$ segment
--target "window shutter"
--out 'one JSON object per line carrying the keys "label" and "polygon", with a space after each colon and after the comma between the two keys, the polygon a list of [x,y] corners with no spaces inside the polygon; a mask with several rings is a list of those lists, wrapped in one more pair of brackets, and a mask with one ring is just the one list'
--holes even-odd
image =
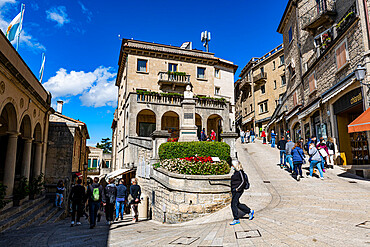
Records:
{"label": "window shutter", "polygon": [[346,44],[344,41],[343,44],[339,47],[338,48],[336,51],[337,63],[337,69],[339,69],[343,67],[347,61],[346,56]]}
{"label": "window shutter", "polygon": [[296,106],[298,104],[297,93],[298,92],[294,92],[293,97],[293,105]]}
{"label": "window shutter", "polygon": [[316,89],[315,77],[313,73],[309,78],[309,91],[312,92]]}

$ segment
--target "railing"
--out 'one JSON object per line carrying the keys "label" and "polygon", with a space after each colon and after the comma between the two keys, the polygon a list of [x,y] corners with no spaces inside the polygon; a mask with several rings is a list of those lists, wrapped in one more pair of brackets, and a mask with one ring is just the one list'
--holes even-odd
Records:
{"label": "railing", "polygon": [[196,107],[200,107],[215,108],[226,108],[226,103],[228,102],[219,100],[211,99],[207,99],[197,98],[196,101]]}
{"label": "railing", "polygon": [[173,72],[172,73],[166,72],[159,72],[158,75],[159,76],[158,80],[162,82],[180,83],[183,84],[190,84],[190,75],[180,75]]}
{"label": "railing", "polygon": [[316,21],[321,17],[326,14],[331,13],[335,13],[336,8],[335,5],[335,1],[331,0],[327,1],[328,0],[320,0],[318,4],[316,4],[305,13],[301,18],[302,27],[303,29]]}
{"label": "railing", "polygon": [[266,80],[267,78],[267,72],[262,73],[262,72],[257,75],[253,77],[253,80],[255,83],[261,80]]}
{"label": "railing", "polygon": [[242,79],[240,85],[240,87],[238,88],[242,89],[249,85],[250,85],[251,81],[246,77]]}
{"label": "railing", "polygon": [[353,19],[356,18],[357,11],[356,7],[356,3],[354,3],[343,16],[338,22],[335,26],[336,32],[336,36],[338,36],[342,34],[347,28]]}
{"label": "railing", "polygon": [[138,94],[136,95],[138,103],[139,102],[149,103],[162,104],[181,105],[181,100],[182,102],[183,98],[182,96],[173,95],[173,96],[157,94],[152,94],[154,95],[148,94]]}

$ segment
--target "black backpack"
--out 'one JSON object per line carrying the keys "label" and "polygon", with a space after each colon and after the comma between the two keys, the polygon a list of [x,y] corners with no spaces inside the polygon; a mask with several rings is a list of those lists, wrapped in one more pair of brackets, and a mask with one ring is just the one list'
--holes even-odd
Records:
{"label": "black backpack", "polygon": [[116,189],[115,187],[107,186],[106,191],[107,201],[109,201],[109,203],[114,204],[116,200]]}
{"label": "black backpack", "polygon": [[249,180],[247,174],[243,171],[241,171],[241,172],[244,177],[245,182],[244,183],[244,189],[247,190],[251,187],[250,186]]}

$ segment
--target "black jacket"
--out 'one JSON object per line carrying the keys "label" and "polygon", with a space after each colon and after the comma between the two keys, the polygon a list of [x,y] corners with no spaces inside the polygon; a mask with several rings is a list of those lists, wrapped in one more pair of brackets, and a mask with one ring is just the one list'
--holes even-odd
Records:
{"label": "black jacket", "polygon": [[231,190],[234,191],[234,190],[241,191],[244,189],[246,181],[245,182],[244,172],[242,171],[235,171],[233,175],[231,177]]}
{"label": "black jacket", "polygon": [[81,185],[78,184],[72,187],[69,197],[69,200],[73,201],[77,201],[84,202],[86,199],[85,195],[86,197],[85,188]]}
{"label": "black jacket", "polygon": [[279,140],[277,144],[278,149],[280,150],[284,150],[285,152],[286,146],[287,141],[285,140]]}
{"label": "black jacket", "polygon": [[127,199],[127,194],[128,194],[126,186],[122,184],[119,184],[117,187],[117,198],[123,198]]}
{"label": "black jacket", "polygon": [[328,141],[326,144],[326,145],[329,150],[333,150],[334,152],[334,143]]}
{"label": "black jacket", "polygon": [[139,199],[140,202],[141,190],[141,189],[139,185],[131,185],[130,188],[130,193],[133,198],[134,199],[130,202],[133,203],[134,203],[135,199]]}
{"label": "black jacket", "polygon": [[117,187],[113,184],[109,184],[104,188],[104,192],[105,198],[104,196],[103,202],[110,203],[115,203],[117,195]]}
{"label": "black jacket", "polygon": [[98,200],[99,202],[104,201],[105,201],[105,196],[104,191],[102,185],[94,183],[93,184],[88,186],[87,191],[87,197],[89,201],[90,202],[94,202],[93,197],[92,199],[93,193],[93,189],[95,188],[99,188],[99,200]]}

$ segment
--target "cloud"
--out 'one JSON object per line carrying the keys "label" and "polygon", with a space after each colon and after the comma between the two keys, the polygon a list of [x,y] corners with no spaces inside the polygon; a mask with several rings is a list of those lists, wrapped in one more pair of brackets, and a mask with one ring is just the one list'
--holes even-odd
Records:
{"label": "cloud", "polygon": [[62,26],[66,23],[69,23],[70,21],[69,17],[68,19],[68,15],[66,12],[66,7],[64,6],[58,6],[60,7],[55,7],[50,9],[46,11],[47,17],[47,19],[54,21],[58,23],[57,26]]}
{"label": "cloud", "polygon": [[16,0],[0,0],[0,7],[1,9],[4,5],[9,3],[12,4],[16,3]]}
{"label": "cloud", "polygon": [[76,71],[67,72],[65,68],[60,68],[56,73],[56,75],[43,84],[45,88],[51,92],[54,98],[78,96],[83,106],[96,107],[109,106],[116,107],[117,101],[117,90],[115,86],[115,73],[111,72],[111,68],[100,66],[92,72]]}
{"label": "cloud", "polygon": [[82,14],[83,12],[86,16],[89,23],[90,21],[91,23],[92,13],[89,9],[87,9],[83,3],[79,1],[78,2],[81,7],[82,11]]}

